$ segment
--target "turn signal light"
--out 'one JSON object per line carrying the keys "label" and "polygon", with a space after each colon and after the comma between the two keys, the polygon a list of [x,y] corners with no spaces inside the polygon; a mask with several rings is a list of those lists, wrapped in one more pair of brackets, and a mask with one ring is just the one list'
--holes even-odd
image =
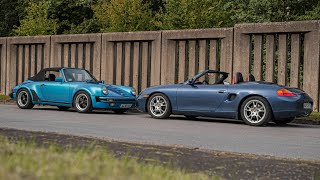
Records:
{"label": "turn signal light", "polygon": [[296,94],[289,91],[289,90],[282,88],[284,89],[281,89],[277,90],[277,95],[280,96],[289,97],[298,96]]}

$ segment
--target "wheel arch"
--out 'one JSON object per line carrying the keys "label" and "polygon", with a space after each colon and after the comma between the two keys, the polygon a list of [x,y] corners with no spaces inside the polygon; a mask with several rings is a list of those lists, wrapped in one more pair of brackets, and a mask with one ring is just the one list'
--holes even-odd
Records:
{"label": "wheel arch", "polygon": [[148,106],[147,108],[149,100],[151,97],[153,95],[157,93],[159,93],[165,95],[168,99],[171,107],[172,109],[172,105],[170,97],[165,93],[164,92],[156,91],[151,93],[150,94],[149,96],[146,100],[145,107],[144,107],[146,112],[148,112]]}
{"label": "wheel arch", "polygon": [[273,113],[273,109],[270,103],[267,98],[261,95],[257,94],[250,94],[242,98],[238,105],[237,110],[237,118],[235,119],[241,119],[241,113],[240,115],[241,111],[241,107],[245,100],[251,97],[257,96],[262,98],[266,100],[266,101],[269,105],[270,109],[271,109],[272,117],[274,117]]}
{"label": "wheel arch", "polygon": [[[87,93],[91,96],[92,96],[92,94],[88,89],[82,88],[80,89],[78,89],[73,92],[72,97],[72,106],[74,106],[74,99],[77,93],[81,91],[83,91]],[[93,98],[91,98],[92,104],[93,102]]]}
{"label": "wheel arch", "polygon": [[16,92],[17,92],[16,95],[16,99],[17,101],[18,93],[18,92],[24,89],[28,91],[31,98],[32,102],[34,101],[33,93],[32,93],[31,89],[25,86],[21,86],[23,87],[19,87]]}

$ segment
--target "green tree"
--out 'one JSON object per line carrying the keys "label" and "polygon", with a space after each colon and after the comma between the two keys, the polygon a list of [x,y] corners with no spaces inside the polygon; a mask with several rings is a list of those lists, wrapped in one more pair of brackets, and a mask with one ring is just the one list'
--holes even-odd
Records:
{"label": "green tree", "polygon": [[320,20],[320,1],[316,7],[315,5],[315,8],[313,10],[307,11],[305,15],[300,16],[298,19],[301,20]]}
{"label": "green tree", "polygon": [[163,29],[186,29],[203,28],[224,27],[229,26],[233,24],[230,20],[230,13],[225,10],[224,3],[222,0],[167,0],[164,6],[164,10],[158,14],[157,18],[159,23],[158,25]]}
{"label": "green tree", "polygon": [[49,0],[50,5],[49,10],[49,17],[53,19],[57,19],[58,21],[59,27],[57,31],[58,34],[67,34],[72,33],[76,34],[81,33],[92,33],[99,32],[99,25],[95,22],[94,17],[94,13],[92,9],[92,5],[96,4],[96,0]]}
{"label": "green tree", "polygon": [[246,22],[271,22],[292,21],[301,19],[301,16],[305,15],[307,11],[311,10],[318,4],[318,0],[290,0],[292,1],[286,0],[234,0],[227,2],[225,6],[228,7],[233,14],[232,16],[232,20],[237,23]]}
{"label": "green tree", "polygon": [[12,35],[12,31],[14,26],[19,26],[19,23],[20,25],[19,19],[23,17],[25,9],[25,4],[23,0],[0,0],[0,36],[8,36]]}
{"label": "green tree", "polygon": [[27,14],[26,15],[20,22],[20,26],[15,28],[13,31],[16,34],[14,35],[23,36],[46,35],[49,35],[56,34],[59,26],[57,21],[58,20],[49,18],[48,15],[49,3],[47,2],[30,2],[29,5],[26,10]]}
{"label": "green tree", "polygon": [[149,3],[145,3],[140,0],[111,0],[110,3],[104,1],[101,6],[97,6],[94,8],[96,16],[98,20],[103,28],[101,29],[103,32],[110,31],[114,32],[135,31],[143,31],[154,30],[155,28],[151,9],[149,7]]}

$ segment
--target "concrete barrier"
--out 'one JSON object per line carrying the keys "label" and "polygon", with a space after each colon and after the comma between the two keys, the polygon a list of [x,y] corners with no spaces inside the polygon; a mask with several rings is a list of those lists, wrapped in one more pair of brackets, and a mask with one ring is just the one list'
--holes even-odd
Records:
{"label": "concrete barrier", "polygon": [[16,37],[0,38],[0,93],[9,94],[12,88],[45,67],[76,67],[88,69],[98,79],[104,79],[107,83],[134,86],[139,92],[147,87],[161,84],[180,83],[190,78],[195,74],[206,69],[215,69],[231,73],[228,79],[231,83],[231,75],[238,71],[242,72],[245,78],[251,73],[259,80],[269,81],[292,87],[298,87],[303,89],[314,98],[315,110],[319,110],[320,52],[320,21],[302,21],[298,22],[285,22],[238,24],[233,28],[224,28],[146,32],[134,32],[91,34],[65,35],[26,37]]}

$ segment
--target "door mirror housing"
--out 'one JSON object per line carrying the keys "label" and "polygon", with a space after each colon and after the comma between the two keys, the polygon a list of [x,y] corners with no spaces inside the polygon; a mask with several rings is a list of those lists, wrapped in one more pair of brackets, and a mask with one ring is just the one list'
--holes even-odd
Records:
{"label": "door mirror housing", "polygon": [[63,82],[63,78],[61,77],[56,77],[55,80],[55,82]]}

